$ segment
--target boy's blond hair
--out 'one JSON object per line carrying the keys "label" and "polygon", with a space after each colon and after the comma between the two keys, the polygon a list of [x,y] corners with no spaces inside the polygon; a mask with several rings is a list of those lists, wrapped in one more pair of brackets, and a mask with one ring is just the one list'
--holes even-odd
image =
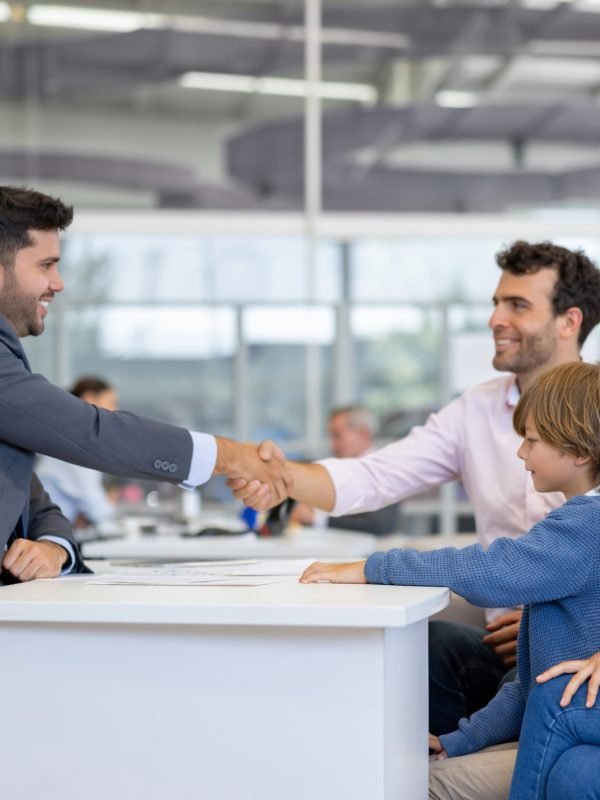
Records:
{"label": "boy's blond hair", "polygon": [[587,456],[591,458],[590,467],[594,477],[600,473],[600,365],[581,362],[569,362],[552,368],[537,376],[520,398],[513,415],[513,425],[516,432],[524,438],[527,418],[531,417],[541,439],[551,446],[578,456]]}

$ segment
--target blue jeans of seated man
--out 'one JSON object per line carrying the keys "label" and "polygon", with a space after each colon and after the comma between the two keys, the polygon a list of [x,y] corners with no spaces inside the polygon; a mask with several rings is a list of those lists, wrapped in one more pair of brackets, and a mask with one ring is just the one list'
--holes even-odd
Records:
{"label": "blue jeans of seated man", "polygon": [[457,730],[459,719],[469,716],[487,704],[497,692],[499,684],[507,672],[506,668],[493,652],[482,640],[487,632],[471,625],[442,621],[432,621],[429,625],[429,731],[437,736]]}
{"label": "blue jeans of seated man", "polygon": [[564,675],[534,687],[528,699],[519,741],[519,748],[511,787],[510,800],[567,800],[571,798],[579,800],[598,800],[600,796],[600,703],[589,709],[585,708],[587,681],[575,694],[569,706],[561,709],[559,702],[566,685],[572,676]]}

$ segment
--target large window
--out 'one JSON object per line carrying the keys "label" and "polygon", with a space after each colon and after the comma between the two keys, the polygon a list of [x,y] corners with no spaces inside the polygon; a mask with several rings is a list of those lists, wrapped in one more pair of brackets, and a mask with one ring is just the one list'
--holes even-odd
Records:
{"label": "large window", "polygon": [[[124,408],[169,422],[242,439],[274,438],[294,457],[313,458],[327,454],[325,423],[328,411],[335,404],[360,401],[373,409],[381,421],[381,442],[404,436],[414,424],[421,424],[429,413],[473,383],[494,377],[491,336],[488,326],[492,297],[499,275],[493,254],[511,239],[509,222],[478,225],[458,223],[456,230],[427,238],[412,236],[409,222],[390,220],[384,234],[370,235],[346,220],[317,244],[313,274],[309,269],[304,240],[288,219],[285,232],[269,236],[264,219],[252,235],[245,220],[243,232],[227,235],[195,216],[173,228],[151,216],[132,220],[130,233],[111,233],[111,219],[92,218],[66,237],[63,269],[66,289],[51,307],[45,335],[25,342],[33,367],[64,387],[83,374],[103,375],[117,386]],[[600,240],[583,227],[580,234],[535,228],[522,234],[533,240],[551,238],[572,247],[583,246],[592,255],[600,254]],[[600,358],[600,333],[594,331],[584,349],[584,358]]]}
{"label": "large window", "polygon": [[[397,437],[468,385],[493,376],[491,339],[487,325],[493,293],[499,274],[493,255],[510,240],[510,223],[489,225],[493,233],[470,233],[472,221],[449,234],[447,224],[440,236],[412,237],[406,218],[399,224],[397,235],[354,232],[351,220],[340,223],[341,233],[318,241],[313,275],[308,268],[303,236],[289,232],[293,225],[288,218],[286,234],[268,235],[264,218],[254,234],[209,233],[200,216],[170,226],[152,215],[131,218],[130,233],[111,233],[111,218],[93,217],[65,237],[63,267],[66,289],[51,309],[45,335],[25,342],[34,368],[65,387],[83,372],[104,375],[118,386],[123,406],[170,422],[244,438],[273,437],[304,457],[326,453],[324,423],[328,410],[334,403],[360,401],[371,407],[381,419],[383,436]],[[564,237],[553,227],[554,239],[572,247],[582,246],[592,255],[600,254],[600,237],[591,236],[586,228],[574,235],[571,226]],[[592,360],[600,355],[600,335],[593,332],[583,354]],[[541,231],[532,230],[530,238],[550,238]]]}

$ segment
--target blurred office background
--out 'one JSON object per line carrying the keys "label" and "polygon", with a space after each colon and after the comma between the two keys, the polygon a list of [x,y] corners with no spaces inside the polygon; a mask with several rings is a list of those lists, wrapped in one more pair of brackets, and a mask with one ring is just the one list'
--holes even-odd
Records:
{"label": "blurred office background", "polygon": [[[0,180],[53,192],[76,206],[76,220],[65,241],[63,271],[68,289],[51,310],[45,336],[25,343],[35,368],[65,387],[81,373],[103,374],[118,388],[122,406],[163,420],[244,439],[274,438],[295,456],[310,458],[326,453],[325,420],[330,405],[356,401],[369,405],[381,419],[381,439],[397,438],[466,386],[493,376],[487,319],[498,274],[493,253],[516,238],[551,239],[600,258],[600,0],[552,0],[377,2],[346,0],[128,0],[73,1],[63,4],[0,1]],[[439,504],[445,530],[456,525],[456,492],[449,488]],[[600,335],[593,335],[585,356],[600,357]]]}

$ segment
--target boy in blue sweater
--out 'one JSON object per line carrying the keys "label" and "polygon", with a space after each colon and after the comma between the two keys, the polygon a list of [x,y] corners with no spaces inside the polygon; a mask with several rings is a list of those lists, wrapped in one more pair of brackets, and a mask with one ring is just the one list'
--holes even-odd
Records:
{"label": "boy in blue sweater", "polygon": [[[457,731],[430,739],[430,746],[440,757],[464,755],[500,743],[518,739],[527,701],[536,676],[565,659],[585,659],[600,650],[600,582],[600,495],[596,487],[600,481],[600,366],[578,362],[556,366],[536,378],[518,402],[514,415],[514,429],[524,438],[518,453],[531,475],[537,492],[564,492],[567,502],[531,528],[527,535],[517,539],[499,538],[486,551],[478,544],[463,549],[449,548],[423,553],[410,550],[394,550],[374,553],[367,561],[333,565],[316,562],[301,575],[301,582],[367,583],[447,586],[474,604],[488,608],[525,604],[518,642],[518,681],[506,684],[486,707],[460,723]],[[519,793],[522,799],[538,795]]]}

